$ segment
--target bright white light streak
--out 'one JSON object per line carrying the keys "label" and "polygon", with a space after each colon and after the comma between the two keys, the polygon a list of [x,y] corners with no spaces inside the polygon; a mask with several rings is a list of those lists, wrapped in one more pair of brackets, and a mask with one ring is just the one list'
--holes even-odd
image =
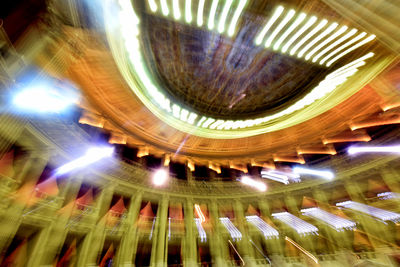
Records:
{"label": "bright white light streak", "polygon": [[197,16],[197,24],[200,28],[203,24],[203,16],[204,10],[205,0],[199,0]]}
{"label": "bright white light streak", "polygon": [[337,231],[341,231],[347,229],[347,230],[352,229],[356,227],[356,223],[350,220],[348,220],[330,213],[326,211],[316,207],[312,207],[314,208],[302,209],[301,211],[304,215],[320,220],[326,223],[332,227]]}
{"label": "bright white light streak", "polygon": [[281,22],[275,29],[272,33],[267,40],[265,44],[265,47],[270,47],[272,43],[276,36],[288,22],[292,19],[296,12],[294,11],[296,10],[291,9],[284,18]]}
{"label": "bright white light streak", "polygon": [[155,0],[148,0],[148,2],[150,9],[153,13],[157,11],[157,7],[158,8],[156,3]]}
{"label": "bright white light streak", "polygon": [[167,171],[163,169],[158,169],[153,175],[153,183],[157,186],[163,185],[167,180],[168,179],[168,175]]}
{"label": "bright white light streak", "polygon": [[223,33],[225,29],[225,25],[228,14],[230,9],[233,2],[233,0],[226,0],[220,18],[218,26],[218,31],[219,33]]}
{"label": "bright white light streak", "polygon": [[278,6],[270,19],[262,30],[257,37],[256,36],[255,43],[256,45],[260,45],[262,42],[266,34],[271,27],[280,16],[284,10],[285,9],[281,6]]}
{"label": "bright white light streak", "polygon": [[209,126],[210,129],[214,129],[221,124],[224,123],[224,120],[219,120],[215,121],[212,125]]}
{"label": "bright white light streak", "polygon": [[212,118],[208,118],[202,125],[202,127],[206,128],[212,123],[216,120]]}
{"label": "bright white light streak", "polygon": [[290,55],[294,55],[301,46],[309,39],[324,27],[328,22],[326,19],[324,19],[311,31],[304,37],[291,49],[290,54]]}
{"label": "bright white light streak", "polygon": [[206,232],[205,231],[200,220],[201,219],[195,218],[195,223],[197,227],[200,238],[201,243],[202,242],[206,242],[207,238]]}
{"label": "bright white light streak", "polygon": [[337,203],[336,206],[347,208],[364,213],[372,216],[383,221],[387,221],[398,222],[400,221],[400,214],[393,212],[385,210],[371,206],[356,202],[352,201],[344,201],[346,202]]}
{"label": "bright white light streak", "polygon": [[275,213],[271,214],[273,217],[279,220],[295,230],[298,234],[304,235],[309,234],[316,234],[318,233],[318,229],[314,226],[295,216],[287,212],[281,212],[279,213]]}
{"label": "bright white light streak", "polygon": [[317,36],[311,41],[299,52],[297,56],[300,58],[314,45],[320,40],[323,38],[335,29],[338,25],[338,23],[332,23],[330,26]]}
{"label": "bright white light streak", "polygon": [[329,51],[352,36],[357,33],[358,30],[357,29],[353,29],[346,34],[328,46],[324,49],[317,55],[313,58],[312,62],[316,62],[317,61],[324,55]]}
{"label": "bright white light streak", "polygon": [[343,34],[349,28],[346,26],[342,26],[341,28],[318,45],[310,52],[306,55],[305,59],[308,60],[316,53],[322,48],[332,41],[332,40],[336,39],[339,35]]}
{"label": "bright white light streak", "polygon": [[210,11],[208,21],[208,29],[211,30],[214,28],[215,24],[215,18],[216,12],[218,5],[219,0],[213,0]]}
{"label": "bright white light streak", "polygon": [[297,18],[286,31],[282,34],[278,40],[274,45],[273,48],[274,50],[278,50],[282,43],[293,30],[306,18],[306,14],[305,13],[301,13]]}
{"label": "bright white light streak", "polygon": [[317,21],[317,17],[316,16],[312,16],[306,23],[306,24],[301,27],[303,28],[299,28],[301,29],[297,31],[283,47],[282,50],[283,53],[286,53],[292,43],[302,34],[309,28]]}
{"label": "bright white light streak", "polygon": [[241,240],[242,236],[241,232],[237,229],[235,225],[232,223],[228,217],[221,217],[223,218],[219,218],[221,222],[228,231],[229,232],[231,236],[234,241],[237,240]]}
{"label": "bright white light streak", "polygon": [[306,250],[298,244],[288,237],[286,235],[285,240],[286,240],[292,244],[302,252],[310,258],[316,263],[318,264],[318,259],[312,254]]}
{"label": "bright white light streak", "polygon": [[153,219],[152,226],[149,237],[149,240],[151,240],[153,234],[156,218],[155,216]]}
{"label": "bright white light streak", "polygon": [[242,263],[242,266],[245,266],[245,262],[235,247],[229,239],[228,241],[229,243],[233,249],[240,259]]}
{"label": "bright white light streak", "polygon": [[185,20],[187,23],[191,23],[193,18],[192,17],[192,13],[191,0],[186,0],[185,3]]}
{"label": "bright white light streak", "polygon": [[172,239],[171,238],[171,219],[169,216],[168,221],[168,240]]}
{"label": "bright white light streak", "polygon": [[251,223],[259,229],[262,233],[266,239],[273,237],[278,237],[279,235],[278,231],[274,228],[268,224],[259,217],[255,215],[251,216],[246,216],[246,220]]}
{"label": "bright white light streak", "polygon": [[177,21],[178,20],[181,18],[181,14],[180,9],[179,0],[173,0],[173,11],[174,17]]}
{"label": "bright white light streak", "polygon": [[[368,59],[374,56],[374,54],[373,52],[369,52],[369,53],[339,68],[325,77],[328,79],[337,76],[341,73],[350,69],[365,65],[364,59],[365,60]],[[362,63],[363,61],[364,63]]]}
{"label": "bright white light streak", "polygon": [[169,14],[169,8],[167,2],[167,0],[160,0],[161,7],[162,13],[164,16],[168,16]]}
{"label": "bright white light streak", "polygon": [[376,36],[374,35],[370,35],[369,37],[360,42],[344,51],[329,61],[326,65],[328,68],[331,65],[340,58],[342,57],[361,46],[375,39]]}
{"label": "bright white light streak", "polygon": [[247,0],[240,0],[240,1],[235,11],[229,26],[228,31],[228,36],[232,37],[235,31],[236,25],[239,18],[247,2]]}
{"label": "bright white light streak", "polygon": [[267,185],[266,187],[265,183],[254,180],[247,176],[243,176],[240,181],[244,184],[248,185],[257,189],[260,191],[266,191],[267,189]]}
{"label": "bright white light streak", "polygon": [[190,113],[189,117],[187,121],[188,123],[193,124],[198,115],[194,113]]}
{"label": "bright white light streak", "polygon": [[183,121],[187,122],[189,113],[190,112],[185,109],[182,109],[180,115],[180,119]]}
{"label": "bright white light streak", "polygon": [[107,157],[111,157],[114,151],[114,147],[94,147],[88,149],[84,156],[83,156],[64,165],[60,167],[55,170],[55,175],[57,176],[65,174],[73,170],[87,166],[95,162]]}
{"label": "bright white light streak", "polygon": [[262,170],[261,173],[262,178],[264,178],[272,180],[286,184],[289,184],[290,181],[295,182],[301,182],[300,177],[298,174],[292,173],[283,172],[275,170],[267,170],[269,171]]}
{"label": "bright white light streak", "polygon": [[385,146],[367,147],[352,147],[348,148],[348,153],[352,155],[358,153],[400,153],[400,145],[395,145],[397,146]]}
{"label": "bright white light streak", "polygon": [[201,223],[205,222],[205,217],[201,210],[200,206],[197,204],[194,205],[196,212],[196,213],[198,216]]}
{"label": "bright white light streak", "polygon": [[329,59],[333,56],[335,55],[347,47],[361,39],[367,35],[367,33],[365,32],[363,32],[358,35],[344,44],[337,48],[321,60],[319,64],[323,64]]}
{"label": "bright white light streak", "polygon": [[383,200],[392,199],[400,199],[400,195],[399,193],[389,192],[382,192],[384,193],[379,193],[378,192],[377,197]]}
{"label": "bright white light streak", "polygon": [[174,117],[179,118],[180,116],[181,109],[178,105],[174,104],[172,106],[172,112]]}
{"label": "bright white light streak", "polygon": [[204,117],[204,116],[197,122],[197,126],[200,127],[207,118],[208,117]]}
{"label": "bright white light streak", "polygon": [[301,174],[305,174],[322,177],[328,179],[332,179],[334,178],[334,174],[330,171],[327,171],[317,170],[301,167],[297,167],[297,166],[292,169],[294,173]]}

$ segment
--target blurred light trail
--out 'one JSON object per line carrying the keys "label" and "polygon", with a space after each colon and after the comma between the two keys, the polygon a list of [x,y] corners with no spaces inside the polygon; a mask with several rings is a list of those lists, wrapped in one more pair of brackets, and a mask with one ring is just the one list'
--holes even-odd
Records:
{"label": "blurred light trail", "polygon": [[201,243],[202,242],[206,242],[207,238],[206,233],[199,218],[195,218],[195,223],[197,227],[200,238]]}
{"label": "blurred light trail", "polygon": [[234,241],[237,240],[241,240],[242,236],[241,232],[236,228],[236,226],[232,223],[228,217],[221,217],[223,218],[219,218],[221,222],[229,232],[231,236]]}
{"label": "blurred light trail", "polygon": [[348,148],[348,153],[351,155],[358,153],[400,153],[400,145],[397,145],[393,146],[380,146],[372,147],[368,146],[362,147],[352,147]]}
{"label": "blurred light trail", "polygon": [[314,262],[318,264],[318,259],[312,254],[303,248],[298,244],[288,237],[286,235],[285,240],[286,240],[296,247],[297,248],[306,255],[311,258]]}
{"label": "blurred light trail", "polygon": [[335,177],[333,173],[330,171],[315,170],[307,168],[301,167],[294,167],[293,170],[294,173],[301,174],[306,174],[310,175],[317,176],[328,179],[332,179]]}
{"label": "blurred light trail", "polygon": [[355,228],[356,224],[355,222],[348,220],[330,213],[326,211],[316,207],[312,208],[302,209],[301,212],[305,215],[322,221],[326,223],[332,227],[337,231],[341,231],[347,229],[351,229]]}
{"label": "blurred light trail", "polygon": [[253,216],[246,216],[246,220],[251,223],[255,226],[261,231],[265,238],[278,237],[279,235],[278,231],[274,228],[268,224],[259,217],[255,215]]}
{"label": "blurred light trail", "polygon": [[56,177],[67,173],[76,169],[78,169],[89,165],[95,162],[107,157],[111,157],[114,151],[114,147],[94,147],[88,149],[85,155],[62,166],[56,169],[55,173]]}
{"label": "blurred light trail", "polygon": [[194,205],[196,212],[197,216],[198,215],[200,222],[201,223],[205,222],[205,217],[201,210],[200,206],[197,204]]}
{"label": "blurred light trail", "polygon": [[270,215],[277,219],[286,224],[295,230],[298,234],[302,235],[311,234],[316,234],[318,233],[318,229],[314,226],[293,215],[288,212],[282,212],[278,213],[274,213]]}
{"label": "blurred light trail", "polygon": [[276,181],[281,183],[288,184],[291,182],[300,182],[300,177],[298,174],[285,172],[274,170],[262,170],[261,173],[261,177],[264,178]]}
{"label": "blurred light trail", "polygon": [[336,206],[347,208],[367,214],[372,216],[383,221],[385,221],[400,222],[400,214],[393,212],[385,210],[368,205],[352,201],[344,201],[346,202],[341,202],[336,204]]}
{"label": "blurred light trail", "polygon": [[160,169],[156,171],[153,176],[153,183],[157,186],[163,185],[167,180],[168,178],[168,174],[166,170],[164,169]]}
{"label": "blurred light trail", "polygon": [[266,191],[267,187],[264,183],[254,180],[247,176],[243,176],[240,181],[244,184],[248,185],[257,189],[260,191]]}
{"label": "blurred light trail", "polygon": [[231,246],[234,250],[242,262],[243,266],[245,266],[245,263],[243,259],[239,253],[236,249],[235,247],[229,239],[228,242],[229,242]]}

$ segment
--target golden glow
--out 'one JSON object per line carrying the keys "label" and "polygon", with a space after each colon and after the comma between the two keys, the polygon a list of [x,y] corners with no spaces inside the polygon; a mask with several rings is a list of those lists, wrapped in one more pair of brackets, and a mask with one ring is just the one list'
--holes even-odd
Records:
{"label": "golden glow", "polygon": [[149,148],[147,147],[141,147],[138,149],[137,156],[138,158],[142,158],[141,157],[149,155]]}
{"label": "golden glow", "polygon": [[284,10],[285,9],[281,6],[278,6],[275,11],[273,15],[262,30],[256,38],[255,41],[256,45],[260,45],[262,42],[266,34],[271,27],[280,16]]}
{"label": "golden glow", "polygon": [[195,165],[193,161],[192,160],[188,160],[187,162],[187,166],[191,172],[195,171]]}
{"label": "golden glow", "polygon": [[292,157],[278,156],[274,155],[273,158],[274,162],[292,162],[294,163],[305,164],[305,162],[304,158],[300,155],[297,157]]}

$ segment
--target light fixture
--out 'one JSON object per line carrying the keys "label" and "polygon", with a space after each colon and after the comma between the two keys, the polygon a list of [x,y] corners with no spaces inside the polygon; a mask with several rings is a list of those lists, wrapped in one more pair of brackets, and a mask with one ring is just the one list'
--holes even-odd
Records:
{"label": "light fixture", "polygon": [[195,223],[197,227],[200,238],[201,243],[202,242],[206,242],[207,238],[206,232],[205,231],[199,218],[195,218]]}
{"label": "light fixture", "polygon": [[270,47],[273,41],[276,36],[282,29],[292,18],[295,14],[296,13],[295,10],[291,9],[286,15],[279,25],[278,25],[268,38],[265,44],[265,47]]}
{"label": "light fixture", "polygon": [[260,45],[262,42],[266,34],[271,27],[280,16],[284,10],[285,9],[281,6],[278,6],[275,10],[275,12],[274,13],[265,26],[255,39],[255,43],[256,45]]}
{"label": "light fixture", "polygon": [[254,215],[252,216],[246,216],[246,220],[251,223],[255,226],[261,231],[265,238],[267,238],[278,237],[279,235],[278,231],[274,228],[261,219],[259,216]]}
{"label": "light fixture", "polygon": [[63,175],[72,171],[89,165],[95,162],[107,157],[111,157],[114,151],[114,147],[93,147],[88,149],[84,156],[83,156],[68,163],[60,167],[55,170],[55,175],[58,176]]}
{"label": "light fixture", "polygon": [[158,8],[156,3],[155,0],[148,0],[148,2],[150,9],[153,13],[157,11],[157,7]]}
{"label": "light fixture", "polygon": [[328,22],[326,19],[323,19],[316,27],[305,36],[291,49],[290,54],[290,55],[294,55],[301,46],[309,39],[325,26]]}
{"label": "light fixture", "polygon": [[301,174],[305,174],[310,175],[317,176],[328,179],[332,179],[335,177],[333,172],[324,170],[317,170],[308,168],[300,167],[297,166],[292,169],[294,173]]}
{"label": "light fixture", "polygon": [[50,85],[43,85],[38,86],[29,88],[26,88],[15,95],[13,99],[13,104],[17,107],[22,110],[42,113],[49,112],[60,112],[64,110],[73,104],[76,100],[76,96],[75,96],[69,92],[65,92],[58,90],[55,88],[50,88]]}
{"label": "light fixture", "polygon": [[337,231],[341,231],[347,229],[351,229],[355,228],[356,224],[355,222],[348,220],[330,213],[326,211],[316,207],[311,208],[303,209],[300,211],[305,215],[322,221],[327,224],[333,228]]}
{"label": "light fixture", "polygon": [[266,187],[265,183],[257,181],[247,176],[243,176],[240,181],[244,184],[248,185],[257,189],[260,191],[266,191],[267,189],[267,185]]}
{"label": "light fixture", "polygon": [[316,234],[318,233],[318,229],[314,226],[291,214],[287,212],[281,212],[279,213],[275,213],[271,214],[273,217],[284,223],[295,230],[298,234],[302,235],[311,234]]}
{"label": "light fixture", "polygon": [[160,0],[162,14],[165,16],[168,16],[169,14],[169,9],[167,4],[167,0]]}
{"label": "light fixture", "polygon": [[240,1],[235,11],[228,29],[228,36],[232,37],[235,31],[236,25],[239,18],[247,2],[247,0],[240,0]]}
{"label": "light fixture", "polygon": [[185,3],[185,19],[186,23],[189,23],[189,25],[192,21],[192,17],[191,8],[192,10],[191,4],[191,0],[186,0]]}
{"label": "light fixture", "polygon": [[219,218],[221,222],[225,227],[227,229],[231,236],[234,241],[237,240],[241,240],[242,236],[241,232],[237,229],[235,225],[232,223],[228,217],[221,217],[223,218]]}
{"label": "light fixture", "polygon": [[291,182],[301,182],[300,177],[298,174],[294,173],[285,172],[277,170],[262,170],[261,173],[261,177],[264,178],[279,182],[284,184],[288,184]]}
{"label": "light fixture", "polygon": [[394,199],[400,199],[400,195],[399,193],[389,192],[381,192],[383,193],[379,193],[378,192],[377,197],[383,200]]}
{"label": "light fixture", "polygon": [[371,147],[373,146],[357,147],[352,147],[348,148],[348,153],[352,155],[354,154],[361,153],[400,153],[400,145],[395,145],[393,146],[379,146]]}
{"label": "light fixture", "polygon": [[181,14],[179,4],[179,0],[173,0],[173,12],[174,18],[175,20],[179,20],[181,18]]}
{"label": "light fixture", "polygon": [[225,29],[225,25],[228,14],[229,11],[233,2],[233,0],[226,0],[220,18],[218,26],[218,31],[219,33],[223,33]]}
{"label": "light fixture", "polygon": [[203,16],[205,0],[199,0],[197,16],[197,24],[200,28],[203,24]]}
{"label": "light fixture", "polygon": [[364,213],[372,216],[383,221],[385,221],[400,222],[400,214],[393,212],[385,210],[368,205],[367,205],[353,201],[344,201],[346,202],[337,203],[336,206],[347,208]]}
{"label": "light fixture", "polygon": [[[298,55],[296,56],[301,57],[314,45],[320,40],[330,33],[335,29],[337,28],[338,24],[339,23],[335,23],[337,22],[333,23],[325,30],[308,43],[298,54]],[[307,61],[307,58],[306,59]]]}
{"label": "light fixture", "polygon": [[274,45],[273,48],[274,50],[278,50],[280,46],[282,43],[293,30],[306,18],[306,14],[304,13],[300,13],[300,14],[297,18],[286,31],[282,34],[278,40]]}
{"label": "light fixture", "polygon": [[158,169],[153,175],[153,184],[155,184],[157,186],[163,185],[167,180],[168,178],[168,172],[164,169]]}
{"label": "light fixture", "polygon": [[285,53],[287,52],[289,48],[296,39],[300,36],[317,21],[317,17],[316,16],[312,16],[307,22],[307,23],[300,28],[289,40],[283,47],[282,50],[283,53]]}
{"label": "light fixture", "polygon": [[212,3],[210,10],[208,21],[208,29],[211,30],[214,28],[215,22],[215,18],[216,12],[218,5],[219,0],[213,0]]}

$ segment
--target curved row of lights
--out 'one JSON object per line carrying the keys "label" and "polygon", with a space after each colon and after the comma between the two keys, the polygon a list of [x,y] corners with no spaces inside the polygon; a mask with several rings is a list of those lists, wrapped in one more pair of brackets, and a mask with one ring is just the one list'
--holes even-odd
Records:
{"label": "curved row of lights", "polygon": [[[140,48],[139,36],[140,32],[139,25],[140,21],[133,9],[131,2],[128,0],[118,0],[121,8],[118,15],[120,22],[121,31],[124,42],[125,48],[129,55],[130,62],[136,73],[136,77],[142,82],[142,87],[151,99],[155,102],[157,107],[162,109],[156,111],[156,114],[162,111],[168,113],[180,121],[203,128],[214,130],[231,130],[240,129],[258,126],[294,112],[300,110],[327,95],[345,82],[358,71],[360,67],[366,64],[365,60],[375,55],[371,52],[363,56],[330,73],[314,88],[304,97],[286,109],[274,114],[254,119],[242,120],[221,120],[204,116],[200,117],[195,113],[181,107],[165,96],[152,79],[147,70],[146,65],[141,53]],[[148,102],[147,98],[138,91],[137,95],[142,99],[144,103]]]}

